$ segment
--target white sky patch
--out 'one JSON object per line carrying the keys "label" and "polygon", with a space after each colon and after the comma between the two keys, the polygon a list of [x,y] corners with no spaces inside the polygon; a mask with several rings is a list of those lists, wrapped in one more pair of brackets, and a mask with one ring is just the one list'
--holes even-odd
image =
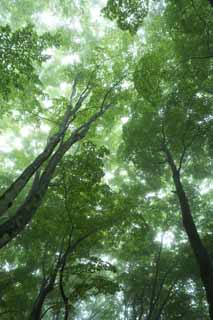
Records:
{"label": "white sky patch", "polygon": [[20,111],[16,110],[12,110],[12,115],[13,117],[17,117],[21,115]]}
{"label": "white sky patch", "polygon": [[80,43],[81,41],[82,40],[78,37],[76,37],[72,40],[76,43]]}
{"label": "white sky patch", "polygon": [[96,21],[100,20],[101,17],[100,12],[100,7],[96,6],[94,6],[90,9],[91,21],[94,22],[98,22]]}
{"label": "white sky patch", "polygon": [[32,126],[27,125],[23,126],[20,130],[20,133],[21,137],[27,137],[31,134],[33,130]]}
{"label": "white sky patch", "polygon": [[9,159],[7,159],[4,161],[4,165],[7,169],[11,169],[15,167],[15,162]]}
{"label": "white sky patch", "polygon": [[193,281],[191,280],[187,280],[187,286],[186,287],[187,291],[189,294],[193,294],[195,291],[195,285]]}
{"label": "white sky patch", "polygon": [[73,53],[68,55],[67,55],[63,57],[62,57],[61,61],[63,65],[65,65],[72,64],[70,65],[76,64],[80,62],[80,57],[77,53]]}
{"label": "white sky patch", "polygon": [[48,48],[42,51],[44,52],[41,52],[45,55],[47,55],[51,57],[53,57],[55,55],[56,49],[55,47],[51,47],[53,48]]}
{"label": "white sky patch", "polygon": [[40,274],[40,270],[38,269],[34,271],[31,273],[34,275],[39,275]]}
{"label": "white sky patch", "polygon": [[126,170],[122,169],[123,170],[120,170],[119,174],[122,176],[127,176],[127,174],[128,174]]}
{"label": "white sky patch", "polygon": [[128,51],[132,54],[133,58],[136,58],[138,54],[138,48],[136,44],[131,44],[129,47]]}
{"label": "white sky patch", "polygon": [[45,97],[45,101],[44,99],[43,102],[44,108],[48,109],[52,107],[52,101],[50,99],[46,98]]}
{"label": "white sky patch", "polygon": [[204,181],[200,184],[199,188],[201,195],[204,194],[205,194],[212,190],[213,188],[213,183],[208,180],[209,179],[204,179]]}
{"label": "white sky patch", "polygon": [[146,34],[144,29],[142,28],[141,27],[138,31],[138,35],[140,38],[142,43],[145,44],[146,44]]}
{"label": "white sky patch", "polygon": [[12,149],[11,142],[11,135],[6,134],[1,136],[0,137],[0,151],[3,152],[7,153],[12,151],[13,147]]}
{"label": "white sky patch", "polygon": [[103,126],[97,126],[96,128],[96,132],[100,133],[101,132],[105,129],[104,128]]}
{"label": "white sky patch", "polygon": [[80,19],[80,17],[73,17],[70,23],[69,22],[69,27],[70,29],[78,32],[81,33],[83,30]]}
{"label": "white sky patch", "polygon": [[47,26],[51,29],[55,29],[59,27],[62,27],[67,25],[67,21],[62,19],[61,17],[54,14],[53,12],[49,11],[44,11],[33,15],[33,18],[42,24]]}
{"label": "white sky patch", "polygon": [[70,85],[66,82],[61,82],[60,85],[60,90],[64,92],[68,89]]}
{"label": "white sky patch", "polygon": [[124,80],[121,85],[121,87],[123,90],[128,89],[131,85],[131,83],[129,81],[125,80]]}
{"label": "white sky patch", "polygon": [[31,146],[33,149],[34,154],[36,154],[42,152],[44,146],[43,143],[39,143],[38,141],[34,140],[31,142]]}
{"label": "white sky patch", "polygon": [[161,191],[157,192],[157,196],[160,200],[161,199],[165,198],[167,194],[164,190],[159,190]]}
{"label": "white sky patch", "polygon": [[101,260],[102,260],[107,263],[115,264],[117,261],[115,258],[113,258],[109,255],[104,254],[100,256]]}
{"label": "white sky patch", "polygon": [[106,183],[107,183],[114,178],[114,173],[110,172],[106,172],[104,176],[104,179]]}
{"label": "white sky patch", "polygon": [[23,149],[22,138],[20,137],[14,136],[16,135],[9,133],[3,134],[5,135],[0,136],[0,151],[3,152],[8,153],[15,149],[18,150],[19,150]]}
{"label": "white sky patch", "polygon": [[197,92],[196,95],[199,99],[200,98],[203,96],[203,93],[199,92]]}
{"label": "white sky patch", "polygon": [[50,130],[50,126],[46,124],[41,124],[40,128],[43,133],[49,133]]}
{"label": "white sky patch", "polygon": [[17,266],[9,263],[7,262],[1,267],[7,272],[8,272],[15,269]]}
{"label": "white sky patch", "polygon": [[126,124],[128,122],[129,118],[128,116],[123,116],[125,117],[121,117],[121,120],[122,124]]}
{"label": "white sky patch", "polygon": [[175,238],[173,232],[169,231],[163,232],[159,231],[161,232],[158,232],[155,238],[155,241],[160,242],[162,241],[163,242],[163,246],[168,248],[171,247],[171,246],[174,242]]}
{"label": "white sky patch", "polygon": [[21,150],[23,148],[22,139],[19,137],[15,137],[17,138],[14,138],[12,142],[13,142],[13,145],[14,149]]}

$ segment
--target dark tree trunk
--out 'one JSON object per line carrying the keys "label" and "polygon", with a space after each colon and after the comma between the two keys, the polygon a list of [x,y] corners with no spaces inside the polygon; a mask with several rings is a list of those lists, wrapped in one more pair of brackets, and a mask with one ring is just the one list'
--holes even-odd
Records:
{"label": "dark tree trunk", "polygon": [[30,315],[29,320],[40,320],[41,318],[42,312],[42,308],[45,300],[49,293],[53,290],[55,281],[55,277],[54,276],[48,284],[44,283],[41,288],[38,296],[33,306],[32,311]]}
{"label": "dark tree trunk", "polygon": [[207,300],[209,305],[209,309],[210,317],[213,320],[213,267],[211,259],[199,235],[195,224],[193,219],[189,202],[180,179],[180,173],[176,166],[172,156],[168,148],[164,144],[163,149],[166,155],[168,163],[171,169],[176,190],[181,210],[182,216],[183,225],[186,232],[192,249],[196,259],[198,265],[200,270],[200,274],[206,293]]}

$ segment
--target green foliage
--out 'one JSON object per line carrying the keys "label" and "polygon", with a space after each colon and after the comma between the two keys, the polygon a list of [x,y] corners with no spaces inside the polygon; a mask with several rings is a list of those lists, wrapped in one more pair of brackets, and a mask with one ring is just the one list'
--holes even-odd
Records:
{"label": "green foliage", "polygon": [[[154,320],[159,319],[209,319],[205,294],[201,282],[198,268],[182,226],[180,209],[169,166],[162,147],[166,143],[179,170],[198,231],[209,254],[213,258],[212,181],[213,146],[212,61],[212,9],[208,1],[188,0],[147,1],[109,0],[103,10],[97,1],[74,1],[64,0],[44,1],[18,0],[2,0],[0,4],[1,13],[0,42],[0,107],[3,115],[0,122],[0,188],[3,193],[43,149],[53,134],[57,133],[68,104],[72,110],[88,85],[89,92],[81,107],[68,123],[66,129],[53,153],[105,103],[110,104],[110,109],[96,120],[82,142],[77,142],[64,156],[57,166],[42,204],[25,229],[0,252],[0,318],[4,320],[17,320],[28,319],[43,284],[51,278],[61,257],[66,257],[64,268],[58,268],[53,287],[42,304],[43,320],[64,319],[65,306],[61,290],[61,283],[67,299],[70,318],[83,320],[140,319]],[[1,224],[14,215],[32,187],[32,176],[9,210],[0,219]],[[77,79],[76,91],[70,100],[74,79]],[[49,163],[46,159],[40,168],[43,172]],[[104,17],[115,21],[120,29],[110,23]]]}
{"label": "green foliage", "polygon": [[120,1],[118,0],[114,1],[112,0],[108,0],[107,5],[103,10],[104,15],[110,19],[116,21],[119,27],[123,30],[128,30],[131,32],[130,33],[134,34],[141,25],[143,23],[144,19],[147,15],[148,11],[149,0],[124,0]]}
{"label": "green foliage", "polygon": [[12,31],[9,25],[5,26],[1,26],[0,33],[0,67],[1,81],[0,85],[2,98],[8,100],[14,92],[18,95],[23,91],[28,91],[33,89],[35,95],[40,93],[39,88],[41,84],[36,68],[49,57],[43,53],[45,49],[54,45],[57,45],[56,38],[49,33],[45,33],[39,37],[31,24],[15,31]]}

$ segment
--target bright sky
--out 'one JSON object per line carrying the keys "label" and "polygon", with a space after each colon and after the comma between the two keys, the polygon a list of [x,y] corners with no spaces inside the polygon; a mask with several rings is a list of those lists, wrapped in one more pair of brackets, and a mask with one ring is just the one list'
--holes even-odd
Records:
{"label": "bright sky", "polygon": [[170,248],[174,242],[175,241],[175,237],[172,231],[167,231],[165,232],[159,231],[156,236],[155,241],[160,242],[160,244],[162,240],[163,246],[164,247]]}
{"label": "bright sky", "polygon": [[[60,27],[65,27],[80,33],[83,31],[81,23],[80,17],[76,16],[71,19],[66,18],[66,19],[50,10],[48,10],[38,13],[33,16],[34,21],[44,25],[51,29],[56,29]],[[27,138],[32,133],[33,129],[31,126],[26,125],[22,127],[18,136],[12,133],[5,133],[0,136],[0,152],[8,153],[14,150],[21,150],[23,147],[23,139]],[[101,0],[91,8],[90,11],[91,20],[92,24],[96,24],[100,22],[103,18],[100,12],[104,6],[106,2],[105,0]],[[76,64],[80,62],[80,57],[77,52],[72,52],[61,57],[61,63],[64,65],[72,64]],[[60,89],[62,93],[66,93],[70,89],[70,85],[63,81],[60,85]],[[47,48],[44,53],[52,57],[56,54],[57,50],[56,48]],[[52,104],[51,100],[47,98],[43,102],[43,106],[47,109],[51,108]],[[41,132],[48,133],[50,129],[49,125],[43,123],[40,128]],[[110,180],[111,175],[110,173],[106,176],[106,180]],[[121,120],[124,124],[128,119],[124,117]],[[79,41],[81,41],[81,37],[79,37]]]}

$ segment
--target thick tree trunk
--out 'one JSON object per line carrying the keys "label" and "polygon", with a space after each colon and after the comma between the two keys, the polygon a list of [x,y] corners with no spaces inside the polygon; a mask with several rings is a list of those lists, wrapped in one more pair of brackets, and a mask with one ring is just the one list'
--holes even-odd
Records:
{"label": "thick tree trunk", "polygon": [[9,219],[4,223],[0,227],[0,248],[4,247],[10,241],[18,234],[23,230],[27,223],[29,223],[32,218],[40,206],[47,191],[49,184],[54,173],[56,167],[66,152],[76,141],[80,140],[81,136],[75,136],[75,135],[65,143],[59,147],[59,148],[49,161],[47,166],[45,170],[40,179],[39,183],[34,191],[29,194],[24,202],[18,209],[15,215]]}
{"label": "thick tree trunk", "polygon": [[9,187],[0,197],[0,216],[2,215],[12,206],[13,202],[22,190],[33,175],[50,156],[64,135],[70,123],[70,119],[74,116],[81,106],[83,101],[87,96],[87,92],[83,93],[78,100],[74,108],[72,108],[72,99],[76,84],[75,80],[73,87],[73,91],[71,97],[70,102],[67,106],[67,108],[63,118],[59,126],[58,132],[51,137],[43,151],[39,154],[36,158],[21,174]]}
{"label": "thick tree trunk", "polygon": [[84,138],[93,122],[102,115],[112,106],[110,105],[105,105],[98,111],[92,116],[71,135],[65,142],[60,144],[56,152],[53,154],[39,180],[38,184],[34,190],[30,192],[21,206],[17,209],[16,214],[0,226],[0,248],[4,247],[7,243],[11,241],[16,235],[20,233],[31,220],[34,215],[41,204],[47,191],[50,182],[57,166],[60,162],[66,152],[70,149],[72,145]]}
{"label": "thick tree trunk", "polygon": [[13,202],[20,193],[30,179],[34,174],[51,155],[66,132],[72,118],[80,108],[84,100],[85,100],[89,93],[88,87],[83,91],[74,107],[72,109],[72,101],[75,94],[76,85],[78,81],[75,79],[74,81],[72,93],[70,98],[70,102],[68,104],[62,120],[59,126],[58,132],[51,137],[47,143],[46,147],[44,149],[35,159],[21,174],[9,187],[0,197],[0,216],[2,215],[12,206]]}
{"label": "thick tree trunk", "polygon": [[42,153],[39,155],[37,157],[22,173],[10,186],[4,193],[0,198],[0,215],[4,214],[8,209],[10,207],[11,207],[14,200],[25,186],[29,180],[33,175],[49,157],[50,156],[60,140],[61,136],[62,135],[57,135],[52,138],[52,139],[47,145]]}
{"label": "thick tree trunk", "polygon": [[163,150],[166,155],[168,163],[171,169],[176,190],[181,210],[182,216],[183,225],[186,232],[192,249],[196,259],[198,265],[200,270],[201,279],[203,283],[206,293],[207,300],[209,305],[209,309],[210,317],[213,320],[213,267],[211,259],[199,235],[195,224],[193,219],[189,202],[180,179],[180,173],[176,166],[171,154],[168,148],[164,144]]}

